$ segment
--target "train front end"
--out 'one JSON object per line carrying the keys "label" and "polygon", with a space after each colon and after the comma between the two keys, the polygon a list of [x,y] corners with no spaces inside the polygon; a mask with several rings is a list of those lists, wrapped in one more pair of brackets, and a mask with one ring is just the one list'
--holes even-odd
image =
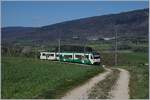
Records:
{"label": "train front end", "polygon": [[100,65],[101,61],[100,54],[98,53],[94,53],[93,52],[92,57],[91,61],[92,59],[92,64],[96,65]]}

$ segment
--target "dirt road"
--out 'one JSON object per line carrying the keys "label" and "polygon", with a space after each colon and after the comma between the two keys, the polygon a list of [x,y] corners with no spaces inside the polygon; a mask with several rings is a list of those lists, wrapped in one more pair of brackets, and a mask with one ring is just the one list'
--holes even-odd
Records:
{"label": "dirt road", "polygon": [[103,73],[101,73],[91,79],[86,83],[72,90],[63,97],[61,98],[64,99],[88,99],[88,92],[95,84],[104,79],[105,79],[105,77],[112,71],[110,69],[104,68],[107,70]]}
{"label": "dirt road", "polygon": [[[104,80],[107,76],[108,75],[113,71],[110,69],[104,68],[107,70],[104,73],[100,73],[100,74],[94,77],[84,84],[74,89],[69,92],[63,97],[60,99],[88,99],[88,93],[91,89],[93,87],[99,82]],[[128,99],[129,97],[129,93],[128,95],[129,90],[128,86],[129,82],[129,72],[123,69],[117,68],[120,72],[119,79],[118,77],[117,84],[115,84],[114,88],[110,91],[111,97],[109,98],[114,99]]]}
{"label": "dirt road", "polygon": [[123,69],[118,68],[116,69],[120,70],[120,77],[119,77],[117,82],[115,86],[114,85],[114,89],[111,91],[111,95],[112,97],[111,98],[116,100],[117,99],[129,99],[129,86],[128,88],[129,82],[129,76],[130,78],[129,72]]}

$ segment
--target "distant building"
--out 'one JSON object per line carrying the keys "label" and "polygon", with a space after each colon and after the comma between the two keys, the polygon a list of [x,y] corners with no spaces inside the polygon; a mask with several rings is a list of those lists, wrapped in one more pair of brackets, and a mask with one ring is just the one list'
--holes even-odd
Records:
{"label": "distant building", "polygon": [[94,36],[90,36],[92,37],[87,37],[87,40],[94,41],[99,40],[99,37],[97,36],[98,37]]}
{"label": "distant building", "polygon": [[115,39],[115,37],[107,38],[108,37],[104,38],[103,39],[107,41],[110,40]]}

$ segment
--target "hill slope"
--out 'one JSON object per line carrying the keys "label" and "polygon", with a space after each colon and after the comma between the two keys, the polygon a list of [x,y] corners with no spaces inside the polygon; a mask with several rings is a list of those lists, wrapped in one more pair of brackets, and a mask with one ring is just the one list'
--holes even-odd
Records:
{"label": "hill slope", "polygon": [[6,42],[13,41],[21,40],[42,41],[52,41],[57,39],[60,37],[63,39],[72,39],[73,36],[80,36],[82,40],[83,38],[98,37],[113,37],[116,29],[119,35],[128,36],[130,35],[135,36],[148,36],[148,16],[149,10],[147,9],[141,9],[143,10],[138,10],[116,14],[112,14],[108,15],[98,16],[86,18],[70,21],[68,21],[51,25],[41,27],[37,28],[24,28],[20,27],[14,28],[16,27],[11,28],[11,27],[2,28],[2,38],[3,42],[8,41]]}

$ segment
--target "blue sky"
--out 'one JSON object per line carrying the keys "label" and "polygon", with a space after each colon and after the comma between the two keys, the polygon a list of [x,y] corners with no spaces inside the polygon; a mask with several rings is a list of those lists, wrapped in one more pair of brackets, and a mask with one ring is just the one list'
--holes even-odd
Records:
{"label": "blue sky", "polygon": [[139,9],[148,8],[148,1],[122,1],[124,2],[118,1],[91,1],[87,2],[81,1],[72,2],[74,1],[59,2],[61,1],[56,2],[52,1],[23,1],[4,1],[6,2],[2,2],[2,27],[11,26],[21,26],[32,27],[36,27],[53,24],[65,21],[76,19],[89,17],[93,16],[97,16],[107,14],[123,12],[133,10]]}

